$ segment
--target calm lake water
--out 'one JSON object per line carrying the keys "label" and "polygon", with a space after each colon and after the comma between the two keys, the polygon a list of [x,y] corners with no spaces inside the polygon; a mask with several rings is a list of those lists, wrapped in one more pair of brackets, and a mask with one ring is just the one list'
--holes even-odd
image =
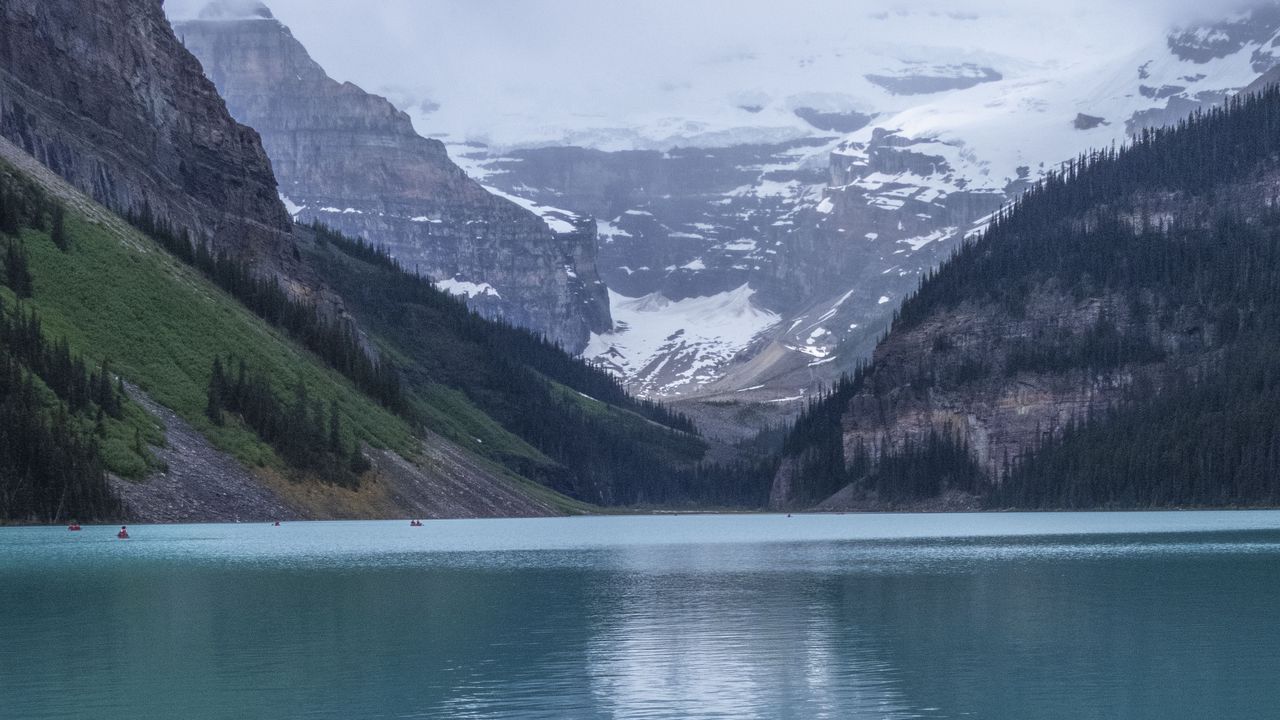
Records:
{"label": "calm lake water", "polygon": [[611,517],[522,520],[430,521],[422,529],[395,522],[134,526],[129,542],[114,539],[115,528],[0,528],[0,718],[526,718],[1147,718],[1274,718],[1280,716],[1280,512],[1196,513]]}

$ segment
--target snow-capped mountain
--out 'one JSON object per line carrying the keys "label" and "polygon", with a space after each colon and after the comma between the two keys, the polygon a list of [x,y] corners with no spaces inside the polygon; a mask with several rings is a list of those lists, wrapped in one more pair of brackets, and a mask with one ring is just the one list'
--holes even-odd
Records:
{"label": "snow-capped mountain", "polygon": [[[613,332],[594,335],[585,355],[618,371],[639,393],[660,397],[730,395],[760,399],[798,398],[866,356],[904,295],[964,237],[981,229],[983,220],[1038,177],[1085,151],[1118,143],[1145,127],[1164,124],[1227,98],[1275,66],[1280,7],[1269,5],[1196,27],[1161,31],[1107,48],[1055,46],[1020,56],[949,47],[858,50],[812,47],[803,60],[745,57],[733,75],[740,84],[758,66],[764,82],[777,81],[779,61],[791,78],[832,65],[858,68],[824,95],[788,96],[740,91],[740,112],[759,120],[754,133],[707,122],[687,124],[697,132],[675,139],[658,131],[671,123],[635,125],[627,142],[655,149],[612,150],[623,134],[568,137],[595,144],[596,148],[455,146],[450,151],[482,183],[540,205],[596,218],[600,238],[599,261],[617,324]],[[1044,17],[906,14],[873,21],[932,27],[952,43],[994,32],[1048,38]]]}
{"label": "snow-capped mountain", "polygon": [[[1275,2],[1239,11],[1235,0],[1217,2],[1076,0],[1033,6],[978,0],[752,2],[731,0],[635,5],[538,1],[506,5],[502,24],[490,22],[486,4],[449,0],[428,4],[327,2],[320,14],[311,0],[273,0],[273,8],[332,75],[384,94],[410,117],[418,134],[443,140],[452,159],[486,188],[538,214],[551,228],[596,224],[599,273],[608,286],[613,329],[593,332],[584,355],[617,371],[635,391],[654,397],[776,401],[802,397],[867,355],[895,309],[921,276],[1017,192],[1060,163],[1226,98],[1274,66],[1280,13]],[[479,284],[456,291],[485,293]]]}

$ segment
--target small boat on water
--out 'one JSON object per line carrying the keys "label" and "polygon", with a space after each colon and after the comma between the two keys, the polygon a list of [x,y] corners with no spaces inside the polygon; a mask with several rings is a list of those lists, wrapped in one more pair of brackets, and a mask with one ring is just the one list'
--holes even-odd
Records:
{"label": "small boat on water", "polygon": [[82,529],[79,523],[73,521],[68,527],[68,531],[81,531]]}
{"label": "small boat on water", "polygon": [[121,526],[120,530],[117,534],[117,539],[129,539],[130,537],[126,526]]}

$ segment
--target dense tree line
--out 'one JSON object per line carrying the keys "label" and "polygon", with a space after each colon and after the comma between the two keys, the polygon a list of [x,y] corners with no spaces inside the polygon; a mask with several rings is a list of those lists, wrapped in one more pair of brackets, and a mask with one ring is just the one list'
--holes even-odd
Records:
{"label": "dense tree line", "polygon": [[697,434],[696,426],[689,418],[657,402],[631,397],[616,377],[604,370],[572,357],[558,344],[531,330],[516,327],[501,319],[486,318],[467,309],[464,303],[437,288],[429,280],[408,272],[384,249],[359,238],[348,238],[317,221],[311,226],[320,242],[331,244],[349,256],[388,270],[396,282],[393,291],[399,301],[446,308],[452,331],[467,341],[480,344],[497,356],[518,358],[521,364],[555,381],[598,400],[631,410],[655,422],[686,433]]}
{"label": "dense tree line", "polygon": [[[87,428],[98,428],[104,415],[121,418],[126,400],[122,386],[105,363],[94,371],[82,357],[71,352],[65,340],[50,342],[36,313],[0,303],[0,519],[53,522],[70,519],[101,520],[118,518],[124,510],[108,484],[96,433]],[[0,234],[7,236],[3,281],[20,298],[32,296],[32,283],[26,252],[18,233],[25,227],[44,230],[51,217],[55,228],[61,223],[61,208],[33,185],[7,173],[0,174]]]}
{"label": "dense tree line", "polygon": [[1005,375],[1013,375],[1023,371],[1060,373],[1075,369],[1087,369],[1094,372],[1110,370],[1126,365],[1158,362],[1166,357],[1165,351],[1153,343],[1146,328],[1126,326],[1122,329],[1103,314],[1094,325],[1081,334],[1073,334],[1058,328],[1041,328],[1031,337],[1018,340],[1008,352],[1004,369]]}
{"label": "dense tree line", "polygon": [[[1052,275],[1084,297],[1100,288],[1139,286],[1147,282],[1184,283],[1203,269],[1232,270],[1236,281],[1249,280],[1249,265],[1270,260],[1269,256],[1233,259],[1197,240],[1197,225],[1168,229],[1190,241],[1169,243],[1159,224],[1144,213],[1145,201],[1137,196],[1175,192],[1202,199],[1212,207],[1214,187],[1249,178],[1280,154],[1280,86],[1274,86],[1262,93],[1233,98],[1223,107],[1200,112],[1170,128],[1146,129],[1129,145],[1100,151],[1081,157],[1049,175],[994,218],[985,233],[961,246],[940,268],[927,274],[918,290],[905,301],[895,320],[896,330],[912,327],[941,307],[953,307],[967,299],[1006,302],[1014,316],[1036,278]],[[1140,227],[1118,220],[1120,213],[1142,217]],[[1088,214],[1098,215],[1096,230],[1081,220]],[[1260,198],[1274,207],[1280,197]]]}
{"label": "dense tree line", "polygon": [[693,467],[674,472],[671,481],[663,489],[663,494],[655,496],[651,502],[655,505],[684,506],[699,508],[732,508],[759,509],[767,505],[773,480],[780,464],[776,455],[761,458],[740,460],[727,463],[700,463]]}
{"label": "dense tree line", "polygon": [[376,361],[363,348],[350,323],[324,317],[313,305],[290,298],[274,277],[264,278],[254,273],[247,261],[225,252],[215,252],[205,243],[192,241],[188,232],[176,233],[165,223],[158,221],[145,206],[142,211],[131,216],[130,221],[181,260],[194,267],[264,320],[285,330],[298,341],[352,381],[360,389],[393,411],[404,412],[405,405],[399,374],[389,363]]}
{"label": "dense tree line", "polygon": [[29,269],[29,260],[26,250],[21,241],[14,239],[8,239],[4,260],[4,266],[5,274],[4,279],[5,285],[11,289],[18,298],[30,298],[34,293],[34,282]]}
{"label": "dense tree line", "polygon": [[81,424],[62,402],[50,408],[40,397],[35,384],[35,376],[13,357],[6,346],[0,348],[0,519],[54,522],[75,518],[86,520],[115,519],[123,513],[120,502],[108,486],[96,436],[81,430]]}
{"label": "dense tree line", "polygon": [[797,503],[806,505],[819,502],[844,487],[850,480],[844,453],[843,432],[843,417],[851,398],[863,387],[867,377],[867,368],[860,365],[852,376],[843,375],[833,388],[810,399],[805,409],[800,413],[783,442],[781,455],[794,465],[791,481],[791,496]]}
{"label": "dense tree line", "polygon": [[878,501],[891,504],[907,503],[924,498],[936,497],[952,491],[974,495],[987,493],[990,488],[990,479],[974,460],[967,442],[953,429],[933,429],[922,439],[907,438],[874,460],[868,449],[860,443],[849,457],[845,471],[848,482],[853,483],[857,491]]}
{"label": "dense tree line", "polygon": [[811,400],[795,421],[783,444],[780,456],[792,466],[789,501],[802,507],[816,504],[852,484],[857,498],[893,505],[936,496],[951,491],[980,495],[988,491],[990,480],[974,461],[965,440],[952,429],[935,429],[922,439],[904,438],[895,443],[886,437],[879,454],[861,443],[846,453],[843,420],[851,399],[873,381],[872,367],[864,365],[840,379],[834,387]]}
{"label": "dense tree line", "polygon": [[[476,393],[484,410],[507,429],[564,466],[566,471],[545,475],[543,480],[556,489],[576,497],[607,505],[660,504],[674,492],[672,471],[702,455],[703,445],[697,438],[660,427],[642,427],[646,421],[627,418],[619,411],[590,405],[566,391],[556,388],[538,372],[512,363],[503,374],[510,381],[499,389],[505,397],[499,402],[492,397],[486,401],[483,393]],[[642,441],[642,435],[655,435],[660,442]]]}
{"label": "dense tree line", "polygon": [[8,312],[0,303],[0,341],[8,350],[16,362],[29,369],[65,403],[71,412],[98,410],[116,419],[123,417],[123,406],[126,401],[122,381],[111,373],[109,363],[104,363],[95,371],[91,371],[83,358],[72,353],[65,340],[47,341],[38,316],[19,307]]}
{"label": "dense tree line", "polygon": [[45,230],[50,219],[58,217],[61,213],[61,207],[38,186],[26,179],[4,169],[0,169],[0,234],[10,237],[16,237],[22,228],[26,227],[41,231]]}
{"label": "dense tree line", "polygon": [[216,425],[224,424],[227,412],[236,415],[264,441],[273,446],[293,468],[309,472],[329,482],[348,487],[358,487],[360,476],[371,467],[361,452],[358,439],[349,447],[344,445],[340,411],[336,399],[326,408],[322,401],[311,399],[304,383],[297,382],[291,402],[282,402],[277,398],[269,378],[263,374],[251,372],[243,359],[228,357],[226,364],[218,357],[212,362],[207,390],[206,416]]}
{"label": "dense tree line", "polygon": [[1197,377],[1184,378],[1165,391],[1140,399],[1150,388],[1138,389],[1133,400],[1098,417],[1072,422],[1060,437],[1044,436],[1039,445],[1005,470],[1006,476],[989,499],[992,507],[1065,508],[1269,505],[1280,504],[1280,338],[1275,334],[1230,354],[1222,365]]}
{"label": "dense tree line", "polygon": [[679,472],[693,467],[703,456],[706,444],[696,436],[692,421],[658,404],[633,400],[614,377],[573,357],[538,334],[477,315],[457,299],[437,289],[428,279],[406,272],[380,249],[317,225],[316,253],[308,259],[359,312],[363,321],[407,358],[402,371],[409,392],[429,395],[437,385],[456,390],[501,427],[543,454],[551,463],[517,451],[477,443],[474,448],[524,476],[580,499],[608,505],[658,504],[683,494]]}

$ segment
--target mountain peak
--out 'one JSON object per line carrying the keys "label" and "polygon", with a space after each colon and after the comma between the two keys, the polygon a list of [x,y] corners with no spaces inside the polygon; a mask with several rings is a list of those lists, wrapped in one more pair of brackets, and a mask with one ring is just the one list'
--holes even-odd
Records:
{"label": "mountain peak", "polygon": [[258,0],[213,0],[201,10],[198,17],[202,20],[224,20],[275,19],[268,6]]}

